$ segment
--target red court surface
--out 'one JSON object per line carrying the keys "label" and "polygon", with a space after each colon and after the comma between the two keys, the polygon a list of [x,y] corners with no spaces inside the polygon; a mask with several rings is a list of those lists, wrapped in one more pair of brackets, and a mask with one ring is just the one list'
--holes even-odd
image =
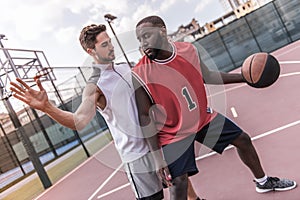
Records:
{"label": "red court surface", "polygon": [[[299,149],[300,137],[300,105],[299,101],[300,95],[300,61],[299,57],[300,47],[300,40],[273,53],[281,63],[281,74],[279,80],[269,88],[261,89],[251,88],[245,84],[238,84],[226,86],[220,93],[210,92],[212,107],[224,113],[244,129],[250,135],[257,150],[267,175],[293,179],[300,184],[300,153]],[[240,160],[235,149],[231,147],[221,155],[211,153],[205,148],[196,144],[197,165],[201,172],[191,178],[194,188],[200,196],[210,200],[300,200],[300,188],[284,192],[271,192],[263,194],[256,193],[252,173]],[[99,200],[135,199],[124,173],[115,169],[122,169],[120,161],[112,143],[99,152],[42,194],[36,199],[43,200],[59,199],[64,200]],[[165,190],[165,199],[169,199],[167,190]],[[223,103],[227,108],[222,108]],[[210,91],[215,91],[213,87]],[[222,103],[218,103],[220,99]]]}

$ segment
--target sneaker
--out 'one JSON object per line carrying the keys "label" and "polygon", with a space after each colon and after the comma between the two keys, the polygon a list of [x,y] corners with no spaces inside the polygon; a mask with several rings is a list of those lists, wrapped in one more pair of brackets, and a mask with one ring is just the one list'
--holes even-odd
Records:
{"label": "sneaker", "polygon": [[256,191],[259,193],[263,193],[271,191],[283,191],[290,190],[296,187],[296,185],[297,185],[295,181],[293,181],[286,179],[280,179],[276,177],[269,177],[268,176],[267,181],[264,185],[260,185],[260,184],[256,182]]}

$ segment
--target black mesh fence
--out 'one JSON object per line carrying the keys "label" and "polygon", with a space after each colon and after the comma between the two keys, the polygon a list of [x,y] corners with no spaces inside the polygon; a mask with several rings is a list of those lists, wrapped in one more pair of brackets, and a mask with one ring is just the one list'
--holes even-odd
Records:
{"label": "black mesh fence", "polygon": [[194,43],[201,45],[209,54],[211,58],[219,69],[222,71],[229,71],[238,67],[242,64],[245,58],[254,53],[263,51],[264,52],[271,52],[290,43],[300,39],[300,0],[294,0],[286,1],[284,0],[275,0],[241,18],[235,20],[225,26],[198,40]]}

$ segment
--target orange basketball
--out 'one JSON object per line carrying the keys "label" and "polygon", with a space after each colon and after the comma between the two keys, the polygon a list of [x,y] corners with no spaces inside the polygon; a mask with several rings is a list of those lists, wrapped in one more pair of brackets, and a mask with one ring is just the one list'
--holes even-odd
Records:
{"label": "orange basketball", "polygon": [[246,81],[248,85],[249,85],[256,88],[262,88],[267,87],[271,85],[278,79],[280,72],[280,65],[276,58],[273,56],[267,53],[261,52],[262,53],[257,53],[253,54],[244,60],[241,70],[242,75]]}

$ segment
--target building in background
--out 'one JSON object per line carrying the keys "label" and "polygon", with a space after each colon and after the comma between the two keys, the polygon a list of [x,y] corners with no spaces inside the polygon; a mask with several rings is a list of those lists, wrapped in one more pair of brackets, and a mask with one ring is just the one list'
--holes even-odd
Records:
{"label": "building in background", "polygon": [[[219,0],[219,1],[226,13],[234,10],[243,4],[247,3],[249,1],[245,0]],[[259,7],[264,5],[269,2],[273,0],[252,0],[252,2],[254,5]]]}
{"label": "building in background", "polygon": [[219,0],[223,7],[226,12],[226,14],[219,18],[211,22],[209,22],[202,26],[200,26],[197,20],[193,18],[191,22],[186,25],[179,26],[177,31],[168,35],[171,39],[175,41],[185,41],[192,42],[212,32],[234,20],[244,16],[249,13],[255,10],[271,0]]}

